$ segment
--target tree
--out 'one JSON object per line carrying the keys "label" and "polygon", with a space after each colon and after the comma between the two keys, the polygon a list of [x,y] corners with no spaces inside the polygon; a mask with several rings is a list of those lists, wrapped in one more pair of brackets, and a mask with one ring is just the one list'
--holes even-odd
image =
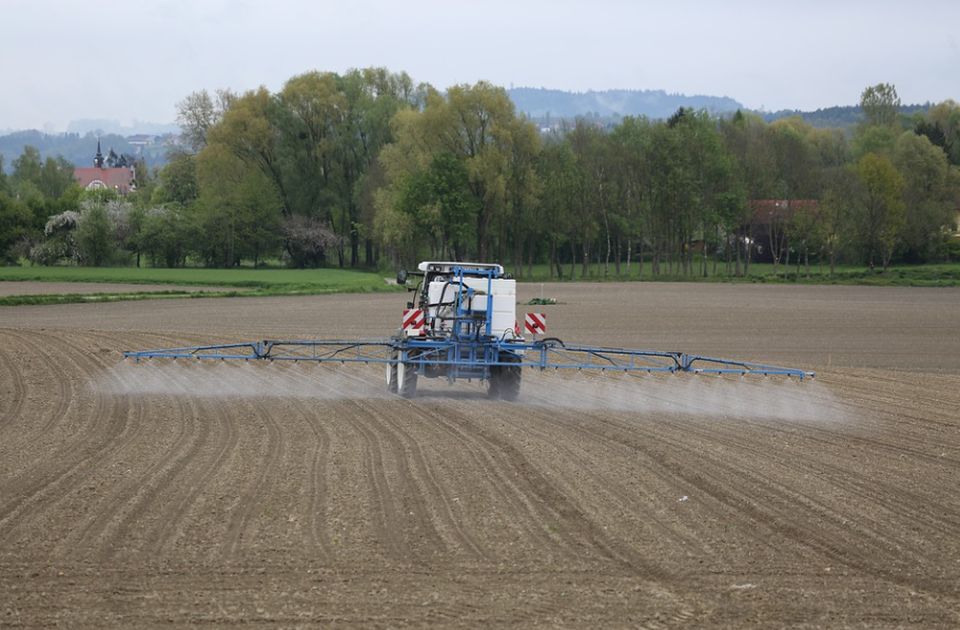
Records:
{"label": "tree", "polygon": [[153,266],[177,267],[183,265],[191,248],[191,235],[195,233],[190,217],[179,204],[174,203],[164,206],[155,206],[146,210],[143,215],[141,227],[138,238],[139,249],[147,256]]}
{"label": "tree", "polygon": [[[467,173],[469,190],[477,209],[473,230],[475,241],[472,254],[484,261],[489,257],[495,245],[504,246],[502,240],[492,229],[496,217],[535,186],[534,160],[514,154],[514,150],[535,155],[539,148],[536,139],[528,142],[520,137],[528,133],[529,122],[518,122],[513,105],[503,89],[480,81],[473,86],[461,85],[451,87],[445,96],[433,90],[428,92],[423,110],[399,110],[393,121],[395,141],[384,148],[381,157],[393,192],[380,197],[382,209],[400,200],[399,192],[414,173],[427,170],[435,157],[442,154],[449,154],[461,161]],[[395,237],[404,238],[396,229],[404,223],[392,220],[381,221],[381,227],[391,226],[390,231]],[[513,188],[507,190],[510,176],[516,177]],[[523,175],[511,171],[511,167],[525,171]]]}
{"label": "tree", "polygon": [[17,242],[31,235],[32,216],[27,206],[16,199],[11,197],[0,188],[0,262],[14,262],[16,257],[11,249]]}
{"label": "tree", "polygon": [[9,192],[9,187],[7,175],[5,171],[4,164],[4,156],[0,153],[0,193],[4,193]]}
{"label": "tree", "polygon": [[927,114],[927,124],[934,128],[942,137],[942,141],[935,141],[934,137],[930,138],[932,142],[943,149],[950,163],[954,165],[960,165],[960,104],[949,99],[932,107]]}
{"label": "tree", "polygon": [[12,162],[13,172],[12,177],[12,181],[15,187],[20,187],[26,184],[33,185],[39,189],[41,182],[42,167],[39,150],[35,147],[26,144],[21,155]]}
{"label": "tree", "polygon": [[81,263],[90,266],[100,266],[108,262],[114,251],[114,246],[111,227],[106,210],[103,205],[95,204],[85,209],[82,213],[77,227],[76,240]]}
{"label": "tree", "polygon": [[876,85],[865,88],[861,95],[860,104],[864,114],[864,121],[867,126],[897,126],[899,122],[899,111],[901,102],[894,85],[885,83],[880,83]]}
{"label": "tree", "polygon": [[538,164],[539,179],[543,182],[540,203],[540,207],[545,209],[549,216],[545,226],[550,249],[549,257],[551,277],[563,278],[563,271],[561,263],[562,249],[573,231],[571,226],[575,216],[574,194],[575,190],[576,170],[575,157],[568,141],[564,140],[547,143],[539,157]]}
{"label": "tree", "polygon": [[[581,266],[581,277],[587,277],[589,273],[591,252],[601,228],[601,218],[608,216],[606,212],[608,176],[607,168],[609,160],[604,136],[598,128],[580,118],[569,135],[570,146],[574,157],[575,173],[573,196],[575,205],[574,220],[567,226],[570,228],[569,241],[571,248],[571,279],[573,275],[574,264],[579,253]],[[579,252],[574,252],[574,247],[579,247]]]}
{"label": "tree", "polygon": [[323,221],[316,217],[293,216],[283,220],[282,229],[283,236],[287,243],[287,249],[290,256],[292,265],[298,268],[313,267],[319,267],[324,264],[327,250],[336,242],[337,238],[333,231]]}
{"label": "tree", "polygon": [[272,120],[277,117],[278,104],[266,88],[261,87],[257,90],[248,92],[234,99],[220,122],[208,131],[208,142],[221,144],[229,149],[237,157],[249,166],[257,168],[267,177],[280,199],[283,216],[289,216],[294,208],[285,183],[280,137]]}
{"label": "tree", "polygon": [[164,168],[160,171],[159,176],[161,187],[159,191],[164,202],[173,202],[186,206],[195,200],[199,195],[196,168],[196,159],[193,155],[183,152],[177,152],[170,155],[168,162]]}
{"label": "tree", "polygon": [[213,98],[205,89],[190,94],[177,104],[177,116],[176,120],[181,129],[181,138],[193,153],[198,152],[207,145],[207,137],[209,130],[221,120],[224,113],[236,97],[230,90],[217,90]]}
{"label": "tree", "polygon": [[899,242],[905,222],[905,205],[902,198],[904,183],[903,179],[889,159],[885,156],[869,153],[858,161],[854,168],[859,184],[859,193],[856,204],[857,219],[860,229],[861,244],[871,270],[879,257],[883,270],[887,268],[894,251]]}
{"label": "tree", "polygon": [[903,238],[909,257],[915,261],[925,261],[936,257],[944,245],[945,228],[953,219],[953,208],[948,176],[949,166],[946,156],[941,148],[932,144],[927,137],[908,132],[903,133],[897,140],[893,161],[904,181],[903,196],[906,210]]}
{"label": "tree", "polygon": [[72,164],[62,157],[58,156],[57,158],[48,157],[41,168],[38,184],[40,190],[46,197],[55,199],[63,196],[69,187],[75,183],[73,178],[74,168]]}
{"label": "tree", "polygon": [[251,259],[256,266],[264,258],[278,253],[280,241],[280,210],[275,191],[260,171],[242,162],[224,146],[213,144],[203,149],[195,158],[198,187],[201,192],[197,203],[189,209],[194,215],[196,227],[201,238],[197,242],[197,252],[208,265],[230,267],[237,265],[243,259]]}

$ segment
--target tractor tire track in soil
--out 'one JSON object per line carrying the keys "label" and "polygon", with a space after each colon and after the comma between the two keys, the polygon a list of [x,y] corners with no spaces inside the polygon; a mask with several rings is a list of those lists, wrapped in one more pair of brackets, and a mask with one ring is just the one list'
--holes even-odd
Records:
{"label": "tractor tire track in soil", "polygon": [[[15,532],[17,528],[6,530],[6,526],[13,520],[21,528],[43,511],[44,506],[74,498],[75,490],[84,485],[90,491],[90,473],[96,471],[107,456],[117,450],[132,437],[129,431],[127,403],[121,399],[95,395],[88,411],[83,408],[77,413],[79,429],[75,430],[65,425],[69,410],[77,400],[88,400],[90,393],[77,391],[76,398],[70,394],[77,389],[72,384],[76,373],[87,374],[96,373],[101,366],[73,344],[57,338],[52,344],[61,360],[55,361],[46,353],[45,372],[59,384],[53,412],[43,422],[43,434],[65,434],[67,440],[65,444],[53,447],[50,457],[9,483],[9,495],[14,499],[0,505],[0,543],[6,542]],[[20,340],[30,344],[36,342],[23,336]]]}
{"label": "tractor tire track in soil", "polygon": [[20,419],[20,412],[26,402],[26,387],[24,378],[20,368],[14,360],[21,352],[18,346],[5,346],[0,348],[0,375],[9,382],[3,383],[0,392],[0,398],[3,402],[3,407],[0,411],[0,429],[15,419]]}
{"label": "tractor tire track in soil", "polygon": [[[420,381],[421,395],[411,401],[383,394],[381,370],[297,365],[120,364],[120,349],[261,338],[280,332],[323,330],[325,337],[350,336],[357,311],[395,311],[396,295],[177,301],[177,309],[142,303],[0,308],[0,626],[311,625],[359,626],[744,627],[958,627],[960,615],[960,341],[960,292],[849,289],[893,318],[872,347],[836,287],[797,287],[779,294],[775,308],[755,300],[767,287],[646,284],[557,286],[563,305],[548,308],[557,327],[572,326],[585,343],[644,346],[642,335],[687,349],[781,363],[811,363],[842,345],[812,387],[773,388],[788,406],[820,410],[810,418],[718,413],[696,395],[722,387],[713,379],[700,391],[675,377],[686,411],[668,412],[672,389],[614,375],[581,376],[576,406],[562,406],[527,373],[519,405],[487,400],[478,386]],[[820,331],[800,321],[783,347],[769,315],[797,309],[816,322],[811,304],[826,312],[832,327]],[[772,403],[769,384],[747,380],[736,388],[743,409]],[[655,399],[648,405],[612,407],[604,392],[631,386]],[[703,296],[716,293],[717,304],[756,304],[736,314],[749,336],[731,333],[724,310]],[[943,353],[932,353],[927,331],[935,320]],[[234,386],[212,392],[219,378]],[[923,347],[910,357],[911,338]],[[282,381],[283,397],[270,390]]]}
{"label": "tractor tire track in soil", "polygon": [[254,470],[248,473],[253,479],[239,496],[237,507],[230,515],[222,547],[225,559],[242,562],[246,554],[244,545],[253,543],[256,534],[254,521],[257,513],[262,511],[269,502],[269,488],[278,481],[276,473],[279,469],[278,463],[282,455],[282,432],[271,407],[255,402],[245,402],[243,406],[249,410],[248,421],[262,420],[266,435],[262,459],[254,458],[244,461],[245,468],[252,466]]}

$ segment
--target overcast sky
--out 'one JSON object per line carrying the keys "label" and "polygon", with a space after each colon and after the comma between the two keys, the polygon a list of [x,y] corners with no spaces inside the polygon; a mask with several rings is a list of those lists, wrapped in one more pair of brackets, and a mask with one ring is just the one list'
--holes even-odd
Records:
{"label": "overcast sky", "polygon": [[960,1],[956,0],[756,2],[747,0],[634,2],[615,0],[357,1],[259,0],[0,0],[0,129],[44,128],[61,131],[70,120],[86,118],[172,122],[176,103],[193,90],[227,87],[240,91],[263,85],[277,91],[288,77],[313,69],[341,72],[351,67],[384,66],[440,87],[486,79],[498,84],[577,90],[623,88],[729,96],[751,108],[804,110],[857,102],[863,87],[880,82],[894,83],[904,103],[960,99]]}

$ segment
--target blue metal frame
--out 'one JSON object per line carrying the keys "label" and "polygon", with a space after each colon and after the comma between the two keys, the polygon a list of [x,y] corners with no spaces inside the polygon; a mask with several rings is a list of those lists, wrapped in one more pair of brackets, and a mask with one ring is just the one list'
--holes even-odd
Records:
{"label": "blue metal frame", "polygon": [[[479,340],[425,339],[405,339],[335,340],[274,340],[125,352],[124,357],[138,361],[142,359],[159,359],[305,361],[324,363],[404,364],[416,367],[421,374],[429,367],[443,367],[449,380],[460,378],[489,378],[489,368],[496,366],[513,366],[555,370],[564,369],[659,373],[689,372],[706,374],[775,375],[794,377],[802,379],[815,377],[814,372],[793,368],[676,352],[604,347],[564,345],[554,340],[535,341],[484,339]],[[505,352],[520,358],[519,363],[499,360]]]}

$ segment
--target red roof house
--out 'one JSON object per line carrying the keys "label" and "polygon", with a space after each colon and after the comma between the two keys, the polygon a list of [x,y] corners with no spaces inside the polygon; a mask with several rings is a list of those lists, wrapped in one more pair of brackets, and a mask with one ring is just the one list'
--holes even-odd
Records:
{"label": "red roof house", "polygon": [[74,179],[86,190],[99,189],[108,189],[117,191],[120,195],[125,195],[136,189],[134,169],[129,167],[110,168],[105,166],[105,161],[101,151],[100,142],[98,141],[97,153],[94,159],[94,167],[74,168]]}

